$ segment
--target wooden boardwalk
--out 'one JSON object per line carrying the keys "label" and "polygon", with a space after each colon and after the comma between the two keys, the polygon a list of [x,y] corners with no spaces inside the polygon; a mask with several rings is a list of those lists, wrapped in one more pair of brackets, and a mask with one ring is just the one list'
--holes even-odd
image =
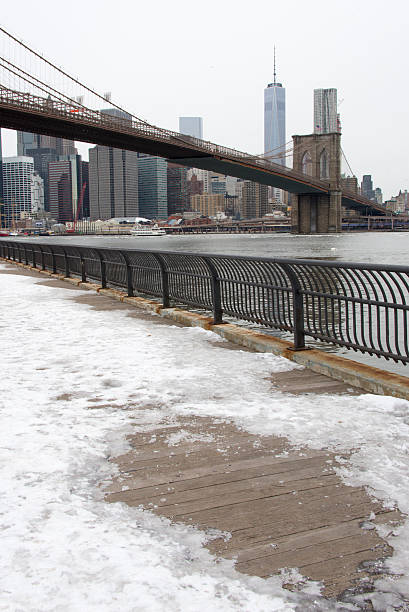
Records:
{"label": "wooden boardwalk", "polygon": [[[120,501],[132,506],[141,506],[161,516],[205,530],[216,529],[222,532],[221,537],[210,540],[206,547],[215,555],[235,560],[237,571],[266,578],[284,568],[298,568],[302,576],[323,582],[323,596],[340,598],[345,591],[366,592],[371,590],[373,580],[382,574],[382,559],[392,554],[392,550],[372,526],[383,522],[391,532],[402,519],[399,511],[386,511],[379,501],[370,498],[363,489],[345,486],[335,472],[336,460],[334,454],[324,451],[291,448],[286,438],[249,434],[228,421],[197,416],[168,419],[154,425],[151,430],[133,434],[130,438],[131,451],[113,460],[119,465],[120,474],[106,491],[106,500],[113,503]],[[272,388],[287,393],[334,393],[357,394],[359,390],[305,369],[275,374],[271,377]],[[77,296],[71,298],[100,310],[129,310],[132,317],[152,320],[163,325],[170,323],[105,297],[93,294]],[[43,284],[74,290],[78,289],[54,278]],[[216,342],[215,349],[246,350],[232,344]],[[15,268],[1,273],[39,274]]]}
{"label": "wooden boardwalk", "polygon": [[[266,578],[283,568],[298,568],[302,575],[324,583],[323,594],[328,597],[339,597],[346,590],[358,592],[371,590],[373,576],[379,577],[381,560],[392,554],[392,550],[371,526],[376,523],[387,523],[392,531],[400,519],[399,511],[386,511],[379,501],[371,499],[363,489],[344,485],[334,471],[336,461],[333,454],[323,451],[291,449],[286,439],[269,436],[254,435],[239,429],[231,422],[196,416],[161,422],[148,432],[133,434],[130,439],[132,450],[114,461],[119,465],[120,475],[107,491],[108,502],[124,502],[131,506],[141,506],[174,521],[196,526],[201,529],[218,529],[226,535],[210,541],[207,546],[214,555],[235,559],[238,571]],[[274,375],[274,386],[292,384],[295,392],[325,391],[334,392],[334,380],[303,370]],[[345,385],[335,382],[340,392],[349,392]]]}

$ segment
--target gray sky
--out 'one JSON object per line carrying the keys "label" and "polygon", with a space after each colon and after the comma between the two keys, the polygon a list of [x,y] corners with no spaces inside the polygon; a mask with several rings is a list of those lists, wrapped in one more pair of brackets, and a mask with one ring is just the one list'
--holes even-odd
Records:
{"label": "gray sky", "polygon": [[[114,101],[138,116],[162,127],[178,130],[178,116],[189,115],[204,117],[204,138],[254,154],[263,152],[263,89],[273,78],[273,45],[277,50],[277,77],[287,89],[287,141],[294,134],[312,133],[313,129],[313,88],[337,87],[342,125],[342,147],[354,172],[360,181],[363,174],[372,174],[375,186],[380,186],[386,198],[409,186],[408,150],[409,136],[407,45],[409,6],[408,0],[309,0],[252,0],[207,0],[139,1],[73,0],[64,4],[43,0],[40,4],[25,0],[8,4],[2,15],[2,26],[100,92],[112,91]],[[3,129],[3,155],[15,155],[15,135]],[[89,147],[80,145],[83,155]]]}

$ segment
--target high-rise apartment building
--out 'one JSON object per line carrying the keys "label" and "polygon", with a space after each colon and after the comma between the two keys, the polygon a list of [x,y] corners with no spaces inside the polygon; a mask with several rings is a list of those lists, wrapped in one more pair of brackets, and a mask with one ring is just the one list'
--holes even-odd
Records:
{"label": "high-rise apartment building", "polygon": [[240,184],[240,204],[241,214],[244,219],[258,218],[263,216],[270,211],[268,200],[268,186],[245,180]]}
{"label": "high-rise apartment building", "polygon": [[203,139],[203,121],[202,117],[179,117],[179,132],[182,134],[191,136],[199,139]]}
{"label": "high-rise apartment building", "polygon": [[165,219],[168,217],[167,196],[167,161],[163,158],[149,155],[139,154],[138,161],[138,188],[139,210],[140,216],[150,219]]}
{"label": "high-rise apartment building", "polygon": [[32,175],[31,182],[31,213],[35,216],[39,214],[44,212],[44,182],[40,175],[35,171],[34,171]]}
{"label": "high-rise apartment building", "polygon": [[339,123],[337,111],[337,89],[333,88],[327,89],[314,89],[314,133],[320,134],[331,133],[335,133],[339,132]]}
{"label": "high-rise apartment building", "polygon": [[99,219],[103,220],[116,217],[135,217],[139,215],[138,198],[138,166],[137,153],[98,145],[89,150],[89,177],[90,219],[95,220]]}
{"label": "high-rise apartment building", "polygon": [[5,225],[9,227],[15,226],[16,222],[20,220],[24,214],[30,214],[32,211],[32,179],[34,171],[34,163],[32,158],[24,156],[3,158],[2,164],[3,176],[4,218]]}
{"label": "high-rise apartment building", "polygon": [[223,194],[203,194],[201,195],[195,195],[191,196],[190,201],[191,210],[194,211],[199,212],[203,215],[209,217],[213,217],[220,213],[224,212],[225,208],[225,198]]}

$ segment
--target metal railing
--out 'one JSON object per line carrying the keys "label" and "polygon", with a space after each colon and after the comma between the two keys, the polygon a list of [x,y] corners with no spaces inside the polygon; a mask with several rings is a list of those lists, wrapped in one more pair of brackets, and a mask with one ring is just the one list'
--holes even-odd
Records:
{"label": "metal railing", "polygon": [[103,288],[111,287],[126,291],[128,296],[134,296],[136,292],[161,298],[164,307],[180,303],[206,310],[212,311],[214,324],[221,324],[225,315],[294,334],[294,350],[304,349],[306,336],[325,342],[404,363],[409,363],[408,331],[409,291],[409,266],[401,266],[342,263],[311,260],[281,259],[173,252],[95,248],[55,245],[35,242],[0,240],[0,257],[68,276],[74,275],[82,279],[98,281]]}

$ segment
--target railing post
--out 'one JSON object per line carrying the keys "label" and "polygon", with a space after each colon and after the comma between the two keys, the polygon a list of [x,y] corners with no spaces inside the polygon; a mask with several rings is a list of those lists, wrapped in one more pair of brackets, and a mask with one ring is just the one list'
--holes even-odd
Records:
{"label": "railing post", "polygon": [[304,317],[304,311],[303,298],[299,281],[295,273],[289,264],[284,263],[280,263],[290,281],[292,287],[293,307],[294,338],[294,346],[292,350],[302,350],[306,349],[305,342]]}
{"label": "railing post", "polygon": [[18,259],[19,263],[22,263],[21,249],[21,245],[19,244],[17,248],[18,248]]}
{"label": "railing post", "polygon": [[41,253],[41,262],[42,270],[45,270],[45,259],[43,250],[41,246],[39,246]]}
{"label": "railing post", "polygon": [[81,282],[87,283],[86,272],[85,261],[81,252],[80,253],[80,260],[81,278]]}
{"label": "railing post", "polygon": [[213,317],[213,321],[215,325],[224,323],[222,318],[223,314],[221,299],[221,294],[220,281],[218,277],[217,271],[213,263],[206,257],[200,257],[206,264],[209,270],[211,275],[212,291],[212,301]]}
{"label": "railing post", "polygon": [[105,289],[107,285],[106,274],[106,263],[101,253],[97,248],[96,251],[100,259],[100,264],[101,282],[101,286],[104,290]]}
{"label": "railing post", "polygon": [[67,253],[65,249],[63,249],[64,254],[65,268],[65,278],[69,278],[70,276],[70,272],[69,259],[67,255]]}
{"label": "railing post", "polygon": [[162,256],[156,253],[151,253],[160,266],[162,282],[162,304],[163,308],[169,308],[170,304],[169,294],[169,290],[168,275],[166,266]]}
{"label": "railing post", "polygon": [[26,245],[23,246],[24,250],[25,260],[25,265],[28,266],[29,264],[28,258],[27,249]]}
{"label": "railing post", "polygon": [[52,249],[51,253],[52,257],[52,273],[55,274],[57,273],[56,264],[56,258],[54,250]]}
{"label": "railing post", "polygon": [[35,252],[34,245],[32,245],[32,265],[35,270],[36,267],[36,257]]}
{"label": "railing post", "polygon": [[133,297],[134,295],[134,291],[132,279],[132,270],[128,256],[122,251],[120,251],[121,254],[124,260],[126,265],[127,275],[127,293],[128,297]]}

